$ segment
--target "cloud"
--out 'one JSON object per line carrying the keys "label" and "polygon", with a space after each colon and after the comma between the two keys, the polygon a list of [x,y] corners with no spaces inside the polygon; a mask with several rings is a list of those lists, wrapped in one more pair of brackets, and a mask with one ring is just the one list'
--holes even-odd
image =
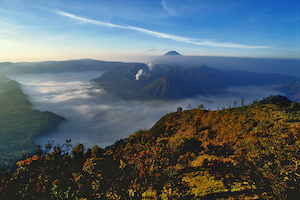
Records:
{"label": "cloud", "polygon": [[143,51],[144,53],[149,52],[156,51],[160,49],[155,48],[157,49],[147,49]]}
{"label": "cloud", "polygon": [[168,6],[166,0],[162,0],[162,2],[161,3],[165,11],[169,13],[171,15],[175,15],[176,13],[174,10],[169,7]]}
{"label": "cloud", "polygon": [[23,33],[24,30],[28,30],[28,27],[23,26],[10,23],[6,22],[7,21],[0,20],[0,27],[1,25],[0,33],[16,34],[20,34]]}
{"label": "cloud", "polygon": [[55,10],[55,13],[63,16],[78,20],[82,22],[88,23],[100,26],[112,28],[126,29],[135,31],[149,35],[159,38],[170,39],[177,42],[181,42],[202,46],[216,47],[223,48],[228,48],[249,49],[259,49],[270,48],[270,46],[254,46],[241,44],[237,44],[228,42],[220,43],[211,41],[195,39],[164,33],[154,31],[138,27],[127,25],[120,25],[104,22],[99,21],[97,20],[93,20],[82,17],[77,16],[60,10]]}
{"label": "cloud", "polygon": [[[8,77],[21,83],[23,92],[28,95],[35,109],[43,111],[51,111],[65,118],[69,121],[62,124],[57,131],[48,135],[38,138],[37,143],[43,145],[49,140],[53,140],[57,143],[63,144],[66,139],[72,139],[72,144],[82,143],[87,147],[91,147],[96,144],[102,147],[113,144],[117,140],[127,137],[140,129],[150,129],[161,117],[170,112],[175,112],[178,107],[182,107],[185,111],[190,103],[195,109],[202,103],[205,107],[214,110],[218,108],[233,106],[233,101],[238,101],[238,105],[241,105],[241,99],[244,98],[246,105],[256,99],[261,99],[277,92],[273,91],[271,86],[265,87],[256,87],[252,86],[244,87],[236,87],[228,88],[228,93],[211,97],[212,96],[198,96],[194,98],[171,101],[126,101],[114,98],[106,93],[94,93],[91,91],[93,83],[89,81],[101,75],[101,73],[89,72],[67,72],[69,73],[41,74],[13,74]],[[81,93],[90,96],[90,98],[75,94],[69,91],[81,91]],[[46,87],[51,87],[46,93],[41,91]],[[68,99],[61,98],[61,95],[65,95]]]}

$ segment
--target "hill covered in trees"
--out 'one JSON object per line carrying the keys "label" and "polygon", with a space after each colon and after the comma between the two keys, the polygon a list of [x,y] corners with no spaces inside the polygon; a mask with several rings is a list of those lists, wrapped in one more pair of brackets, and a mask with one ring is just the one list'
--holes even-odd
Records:
{"label": "hill covered in trees", "polygon": [[24,95],[21,89],[20,84],[15,81],[11,80],[4,75],[0,74],[0,148],[0,169],[2,168],[6,169],[15,164],[16,160],[20,159],[23,153],[34,153],[36,145],[33,140],[37,137],[55,130],[58,124],[66,120],[65,119],[50,112],[43,112],[32,109],[32,105],[25,94]]}
{"label": "hill covered in trees", "polygon": [[300,184],[300,104],[289,101],[286,97],[278,96],[271,96],[259,102],[255,101],[249,105],[213,111],[201,109],[193,109],[184,111],[180,108],[175,112],[165,115],[149,130],[141,130],[105,149],[95,146],[91,149],[84,150],[84,144],[77,144],[73,149],[69,139],[64,146],[56,146],[52,143],[47,144],[44,149],[38,146],[36,155],[31,157],[25,157],[17,163],[17,170],[2,174],[0,184],[0,198],[5,199],[17,198],[22,199],[219,199],[292,199],[299,197]]}

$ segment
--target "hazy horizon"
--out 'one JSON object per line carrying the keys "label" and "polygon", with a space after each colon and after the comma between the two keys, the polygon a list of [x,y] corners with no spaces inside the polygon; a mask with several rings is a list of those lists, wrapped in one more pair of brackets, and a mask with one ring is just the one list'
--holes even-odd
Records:
{"label": "hazy horizon", "polygon": [[[54,59],[50,59],[52,58],[46,59],[25,60],[12,60],[0,61],[0,63],[7,63],[7,62],[15,64],[22,63],[33,63],[53,61],[55,62],[58,61],[82,60],[88,59],[109,62],[120,62],[129,63],[133,62],[143,63],[147,63],[151,62],[167,53],[168,51],[162,54],[147,56],[136,56],[132,55],[128,56],[124,55],[121,56],[109,55],[97,58],[90,57],[64,58],[58,59],[60,58]],[[190,54],[192,55],[186,54],[188,55],[183,55],[181,56],[188,57],[202,57],[223,58],[236,58],[241,59],[239,58],[251,59],[272,60],[299,60],[300,62],[300,57],[298,58],[272,57],[262,57],[256,56],[258,57],[236,56],[232,56],[212,55],[196,55]],[[176,52],[180,53],[180,50]],[[172,51],[172,49],[169,50]]]}

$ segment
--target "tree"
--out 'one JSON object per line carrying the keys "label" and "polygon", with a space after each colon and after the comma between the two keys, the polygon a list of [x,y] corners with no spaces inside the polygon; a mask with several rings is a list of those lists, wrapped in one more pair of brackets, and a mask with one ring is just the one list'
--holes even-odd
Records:
{"label": "tree", "polygon": [[198,109],[205,109],[204,105],[203,104],[199,104],[201,105],[198,105]]}
{"label": "tree", "polygon": [[182,112],[182,107],[177,107],[177,112]]}
{"label": "tree", "polygon": [[237,101],[234,101],[234,107],[236,107]]}

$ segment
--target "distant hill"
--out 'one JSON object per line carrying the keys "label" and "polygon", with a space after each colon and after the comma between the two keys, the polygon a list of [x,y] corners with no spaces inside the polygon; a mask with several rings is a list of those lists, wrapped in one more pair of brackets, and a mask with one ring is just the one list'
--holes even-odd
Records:
{"label": "distant hill", "polygon": [[23,94],[19,83],[9,79],[1,73],[0,75],[0,149],[0,169],[5,168],[6,169],[14,165],[16,160],[21,158],[23,153],[28,154],[32,154],[36,149],[36,145],[34,141],[35,138],[46,134],[56,130],[57,126],[62,122],[66,120],[65,119],[51,112],[43,112],[32,109],[32,105],[25,94]]}
{"label": "distant hill", "polygon": [[221,70],[205,66],[194,66],[190,67],[186,66],[158,65],[153,65],[150,69],[146,64],[138,63],[127,63],[105,73],[95,81],[108,92],[126,99],[172,99],[185,98],[197,95],[213,95],[226,92],[226,88],[233,86],[237,86],[256,85],[254,86],[271,85],[275,84],[277,85],[286,83],[292,80],[296,81],[300,80],[300,78],[278,74],[268,74],[264,73],[260,74],[252,72],[238,71],[229,71]]}
{"label": "distant hill", "polygon": [[284,93],[285,93],[286,96],[291,100],[296,102],[300,102],[300,81],[295,81],[297,82],[290,82],[282,85],[276,88],[278,90]]}
{"label": "distant hill", "polygon": [[30,62],[10,63],[0,63],[0,72],[6,74],[10,74],[33,73],[50,73],[60,72],[83,71],[91,70],[102,71],[108,71],[124,63],[120,62],[109,62],[90,59],[81,59],[79,60],[57,61]]}

